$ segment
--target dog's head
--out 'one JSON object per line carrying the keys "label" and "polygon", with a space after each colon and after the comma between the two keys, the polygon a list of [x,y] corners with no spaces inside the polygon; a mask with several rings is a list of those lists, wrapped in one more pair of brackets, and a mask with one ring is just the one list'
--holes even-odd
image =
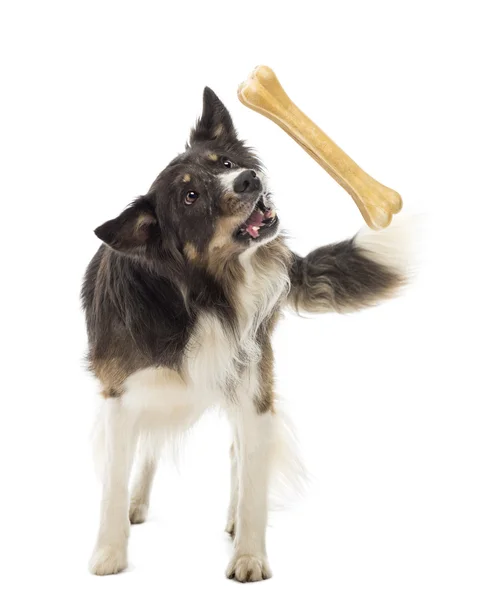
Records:
{"label": "dog's head", "polygon": [[228,111],[212,90],[206,87],[203,98],[203,114],[192,131],[185,152],[177,157],[161,172],[146,195],[137,199],[118,217],[101,225],[94,231],[99,238],[116,251],[146,258],[157,259],[173,254],[187,261],[200,264],[224,260],[238,255],[247,249],[270,241],[278,235],[279,223],[259,160],[245,144],[239,140]]}

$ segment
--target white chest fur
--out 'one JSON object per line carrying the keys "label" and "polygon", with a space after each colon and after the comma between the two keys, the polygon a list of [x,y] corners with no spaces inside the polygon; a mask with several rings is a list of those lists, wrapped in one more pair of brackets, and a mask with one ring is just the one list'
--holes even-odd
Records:
{"label": "white chest fur", "polygon": [[236,303],[237,329],[230,330],[226,324],[213,314],[205,314],[200,317],[188,347],[185,368],[190,384],[196,388],[208,390],[221,390],[234,388],[236,383],[240,381],[244,372],[259,362],[261,352],[257,339],[257,332],[261,324],[276,308],[288,283],[287,272],[280,268],[271,272],[260,270],[253,260],[255,248],[242,254],[240,259],[244,273],[244,278],[237,291]]}

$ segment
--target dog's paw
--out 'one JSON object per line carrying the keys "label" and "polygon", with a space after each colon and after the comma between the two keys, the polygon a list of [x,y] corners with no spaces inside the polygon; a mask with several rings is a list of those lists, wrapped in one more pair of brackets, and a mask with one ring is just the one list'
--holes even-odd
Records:
{"label": "dog's paw", "polygon": [[129,519],[131,524],[141,524],[146,520],[148,512],[148,505],[143,503],[137,503],[132,502],[129,511]]}
{"label": "dog's paw", "polygon": [[96,548],[89,563],[89,569],[91,573],[101,576],[115,574],[123,570],[127,567],[127,554],[126,547],[115,545],[107,545]]}
{"label": "dog's paw", "polygon": [[230,579],[234,579],[240,582],[254,582],[269,579],[272,575],[272,573],[267,560],[265,556],[244,554],[245,555],[235,555],[228,566],[226,573],[226,576]]}

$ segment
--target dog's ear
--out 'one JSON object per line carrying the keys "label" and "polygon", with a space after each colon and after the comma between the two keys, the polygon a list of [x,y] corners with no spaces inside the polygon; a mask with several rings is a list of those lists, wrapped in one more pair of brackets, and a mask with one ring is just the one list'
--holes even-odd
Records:
{"label": "dog's ear", "polygon": [[210,88],[205,87],[203,97],[203,110],[202,115],[191,132],[190,143],[209,141],[231,142],[237,140],[237,134],[230,115],[228,111],[224,105]]}
{"label": "dog's ear", "polygon": [[160,232],[154,206],[154,198],[150,196],[143,196],[138,199],[127,208],[116,218],[108,221],[97,228],[94,232],[99,239],[112,248],[117,251],[132,254],[143,254],[149,244],[160,237]]}

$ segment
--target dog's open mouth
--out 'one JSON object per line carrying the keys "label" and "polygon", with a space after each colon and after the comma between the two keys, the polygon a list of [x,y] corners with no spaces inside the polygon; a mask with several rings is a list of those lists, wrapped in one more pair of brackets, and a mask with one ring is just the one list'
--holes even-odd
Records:
{"label": "dog's open mouth", "polygon": [[262,197],[261,197],[256,204],[253,211],[250,216],[245,222],[241,224],[237,231],[237,237],[242,240],[247,239],[251,239],[255,240],[274,229],[278,221],[275,209],[267,207]]}

